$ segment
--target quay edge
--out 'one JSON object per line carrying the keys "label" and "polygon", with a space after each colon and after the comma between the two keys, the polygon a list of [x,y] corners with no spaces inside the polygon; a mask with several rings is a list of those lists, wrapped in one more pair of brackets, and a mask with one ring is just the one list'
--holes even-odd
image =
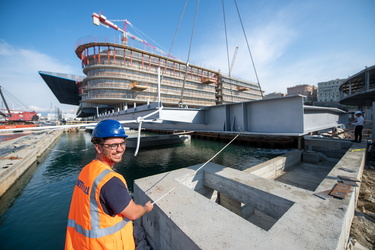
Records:
{"label": "quay edge", "polygon": [[51,131],[34,133],[23,137],[0,143],[0,148],[2,152],[0,162],[0,198],[38,159],[62,134],[65,131],[61,129]]}

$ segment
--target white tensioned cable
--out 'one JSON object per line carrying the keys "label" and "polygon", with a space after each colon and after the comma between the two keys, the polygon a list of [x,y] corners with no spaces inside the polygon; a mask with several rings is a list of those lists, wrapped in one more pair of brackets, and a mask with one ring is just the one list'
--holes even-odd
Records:
{"label": "white tensioned cable", "polygon": [[184,179],[176,185],[174,187],[159,198],[153,202],[151,203],[154,204],[156,203],[169,194],[177,187],[183,183],[186,180],[195,174],[212,160],[219,154],[228,146],[242,133],[238,133],[234,138],[219,151],[212,157],[200,167],[196,170],[190,175],[189,175]]}
{"label": "white tensioned cable", "polygon": [[140,144],[140,138],[142,122],[147,120],[144,119],[147,118],[159,112],[163,109],[163,106],[162,106],[155,111],[150,113],[143,117],[138,117],[137,119],[137,123],[139,123],[138,129],[137,144],[136,150],[134,156],[137,156]]}

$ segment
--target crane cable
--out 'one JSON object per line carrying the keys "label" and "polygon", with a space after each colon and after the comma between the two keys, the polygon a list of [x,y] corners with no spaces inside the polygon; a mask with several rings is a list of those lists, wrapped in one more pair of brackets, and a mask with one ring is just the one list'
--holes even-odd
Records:
{"label": "crane cable", "polygon": [[14,102],[18,105],[21,105],[23,109],[25,109],[31,112],[32,110],[24,103],[18,98],[10,92],[4,88],[5,87],[0,86],[0,93],[4,93],[0,96],[4,97],[2,98],[4,102],[4,103],[7,107],[8,110],[9,108],[6,102],[4,94],[5,95],[6,95]]}
{"label": "crane cable", "polygon": [[183,85],[181,91],[181,95],[180,100],[178,104],[181,108],[183,104],[183,98],[185,85],[186,83],[187,73],[190,62],[189,63],[193,37],[194,37],[194,33],[196,22],[198,11],[200,0],[198,0],[197,3],[196,8],[193,25],[192,32],[190,40],[188,55],[187,62],[186,60],[185,72],[183,81]]}
{"label": "crane cable", "polygon": [[172,49],[174,45],[175,39],[176,41],[177,34],[179,30],[180,24],[181,26],[182,19],[184,15],[184,11],[185,12],[188,1],[189,0],[186,0],[184,6],[184,7],[180,16],[180,19],[175,32],[170,48],[168,54],[170,55],[172,51]]}
{"label": "crane cable", "polygon": [[[241,133],[240,131],[229,143],[228,143],[219,151],[201,166],[191,174],[178,183],[176,185],[163,195],[157,199],[153,202],[152,203],[153,205],[169,194],[176,188],[189,178],[194,175],[205,166],[219,154],[235,140]],[[145,192],[147,195],[147,193],[150,189]]]}
{"label": "crane cable", "polygon": [[231,77],[231,71],[229,55],[228,40],[227,30],[226,21],[225,11],[224,0],[222,0],[222,4],[223,16],[224,26],[226,42],[226,46],[227,58],[228,68],[230,84],[230,90],[232,102],[233,102],[233,87]]}
{"label": "crane cable", "polygon": [[255,66],[254,62],[250,48],[246,34],[242,20],[238,7],[236,0],[234,0],[234,2],[236,6],[237,11],[240,21],[241,25],[244,35],[248,49],[252,63],[253,67],[256,77],[259,89],[260,89],[260,91],[262,99],[263,99],[263,92],[261,88],[257,72]]}
{"label": "crane cable", "polygon": [[[172,42],[167,55],[168,56],[170,57],[171,55],[172,50],[178,33],[183,17],[185,12],[188,1],[189,0],[186,0],[184,6],[184,7],[180,16],[180,19],[176,28],[173,39],[172,38]],[[163,80],[164,74],[164,70],[161,74],[160,81],[160,85]]]}

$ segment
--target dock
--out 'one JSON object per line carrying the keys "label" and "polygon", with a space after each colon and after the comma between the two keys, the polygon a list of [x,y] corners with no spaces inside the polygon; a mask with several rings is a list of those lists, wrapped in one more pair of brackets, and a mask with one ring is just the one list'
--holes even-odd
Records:
{"label": "dock", "polygon": [[35,163],[39,158],[62,134],[65,130],[49,130],[51,131],[37,132],[33,133],[9,141],[1,142],[0,145],[0,197],[27,171],[29,167]]}
{"label": "dock", "polygon": [[[341,199],[329,194],[341,181],[340,176],[347,176],[360,180],[365,162],[366,144],[340,140],[311,138],[305,141],[305,148],[296,150],[246,170],[242,171],[212,163],[197,171],[203,163],[193,166],[136,180],[134,186],[135,201],[142,204],[148,200],[154,201],[169,193],[157,202],[152,213],[147,214],[136,222],[144,228],[149,243],[153,249],[278,249],[288,245],[288,249],[346,249],[360,185],[360,181],[350,187]],[[308,169],[308,175],[297,174],[302,169]],[[293,183],[287,181],[289,174],[294,174]],[[328,193],[325,199],[315,194]]]}

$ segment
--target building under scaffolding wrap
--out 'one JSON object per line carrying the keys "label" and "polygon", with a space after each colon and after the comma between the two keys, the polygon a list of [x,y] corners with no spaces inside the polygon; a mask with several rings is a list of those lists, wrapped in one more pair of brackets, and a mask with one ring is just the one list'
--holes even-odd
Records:
{"label": "building under scaffolding wrap", "polygon": [[92,42],[88,41],[78,43],[75,51],[77,56],[81,59],[83,71],[86,76],[83,81],[77,83],[79,93],[81,97],[80,108],[85,114],[84,109],[96,109],[104,105],[113,110],[118,111],[139,105],[158,101],[158,68],[160,68],[161,82],[160,96],[163,106],[176,107],[182,101],[184,107],[201,107],[241,102],[261,99],[261,93],[259,85],[223,76],[219,72],[196,66],[171,58],[126,45],[108,42]]}

